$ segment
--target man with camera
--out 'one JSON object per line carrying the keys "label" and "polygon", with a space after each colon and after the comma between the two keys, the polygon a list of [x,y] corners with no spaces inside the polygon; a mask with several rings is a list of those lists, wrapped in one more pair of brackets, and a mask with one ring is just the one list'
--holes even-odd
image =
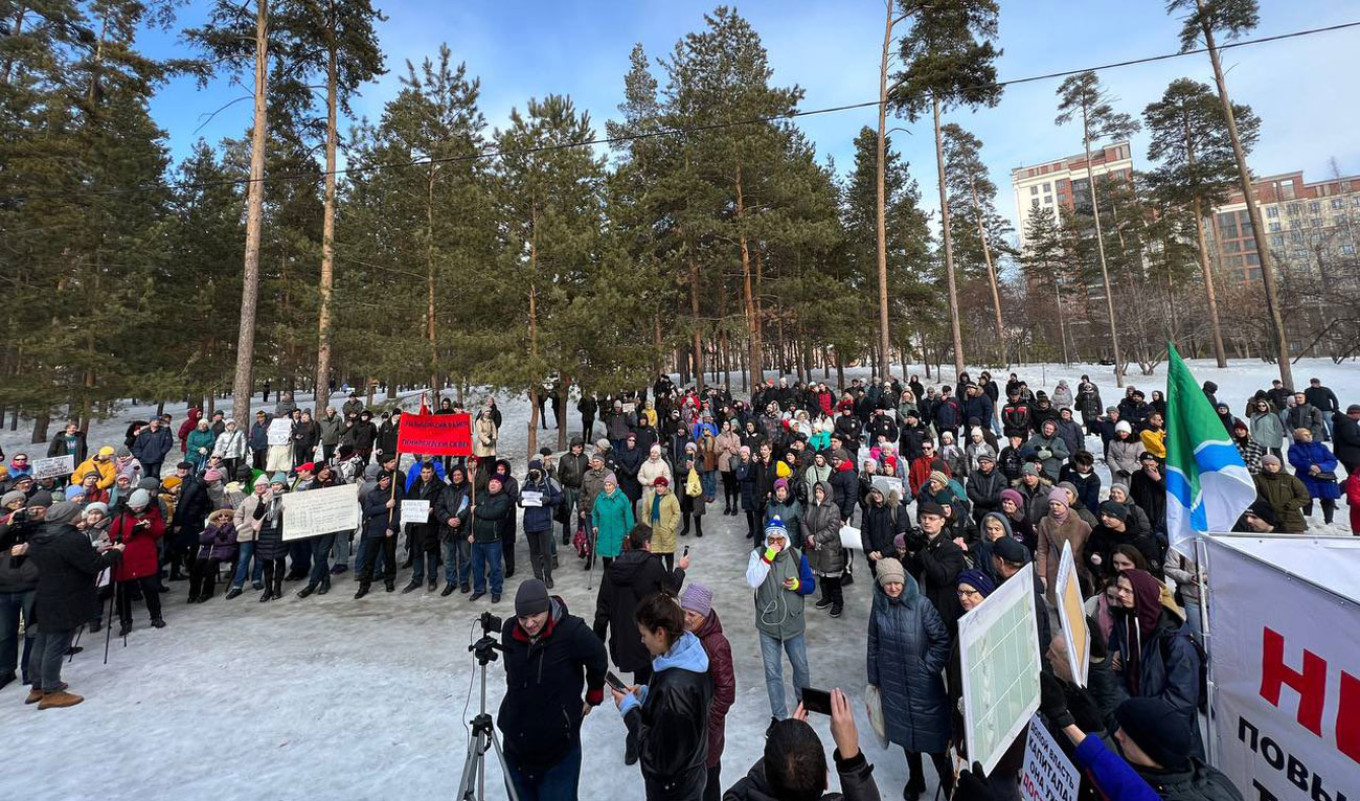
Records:
{"label": "man with camera", "polygon": [[908,557],[906,562],[910,571],[920,584],[921,593],[930,600],[953,635],[957,630],[957,620],[963,613],[957,597],[957,577],[966,567],[963,550],[948,537],[943,535],[948,516],[940,504],[927,502],[920,505],[918,512],[920,525],[906,533],[902,538]]}
{"label": "man with camera", "polygon": [[515,617],[503,623],[502,646],[505,658],[507,688],[496,722],[503,735],[506,763],[520,801],[576,799],[581,765],[580,729],[583,717],[602,702],[607,660],[605,647],[582,618],[569,614],[563,599],[549,596],[545,583],[535,578],[522,582],[515,597]]}
{"label": "man with camera", "polygon": [[[20,555],[12,555],[10,549],[28,542],[41,526],[47,508],[31,505],[22,491],[10,490],[0,500],[0,570],[0,689],[16,679],[16,668],[21,670],[25,684],[29,684],[29,657],[38,628],[31,623],[38,582],[37,563]],[[21,615],[25,625],[21,662],[19,631]]]}

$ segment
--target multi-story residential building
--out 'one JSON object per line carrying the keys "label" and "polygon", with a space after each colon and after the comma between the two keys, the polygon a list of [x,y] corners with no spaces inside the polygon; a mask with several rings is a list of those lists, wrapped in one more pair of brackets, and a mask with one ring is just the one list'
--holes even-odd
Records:
{"label": "multi-story residential building", "polygon": [[[1340,177],[1312,183],[1306,182],[1301,171],[1259,178],[1253,187],[1268,238],[1267,245],[1281,268],[1327,281],[1354,280],[1360,219],[1360,177]],[[1240,190],[1231,193],[1224,204],[1213,210],[1214,240],[1222,245],[1218,261],[1230,285],[1261,280],[1260,258],[1243,195]]]}
{"label": "multi-story residential building", "polygon": [[[1090,205],[1086,155],[1082,153],[1077,155],[1012,170],[1012,183],[1015,196],[1022,250],[1025,246],[1025,232],[1032,212],[1036,209],[1051,209],[1056,217],[1061,217],[1060,208],[1089,213]],[[1132,176],[1133,166],[1130,143],[1126,141],[1119,141],[1093,151],[1091,155],[1091,176],[1098,179],[1104,176],[1128,179]]]}

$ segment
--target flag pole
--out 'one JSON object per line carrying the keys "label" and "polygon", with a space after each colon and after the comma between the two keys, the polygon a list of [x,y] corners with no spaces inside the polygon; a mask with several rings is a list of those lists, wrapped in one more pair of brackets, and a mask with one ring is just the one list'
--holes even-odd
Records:
{"label": "flag pole", "polygon": [[1210,629],[1210,617],[1208,612],[1209,592],[1207,577],[1209,562],[1206,534],[1196,539],[1196,582],[1199,590],[1200,606],[1199,612],[1205,652],[1210,656],[1207,667],[1206,694],[1206,755],[1211,766],[1218,767],[1218,748],[1214,719],[1215,707],[1214,700],[1216,684],[1214,677],[1214,660],[1212,656],[1212,635]]}

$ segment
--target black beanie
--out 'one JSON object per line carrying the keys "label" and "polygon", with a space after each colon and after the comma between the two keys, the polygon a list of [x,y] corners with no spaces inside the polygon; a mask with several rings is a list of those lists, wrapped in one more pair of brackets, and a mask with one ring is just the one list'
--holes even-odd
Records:
{"label": "black beanie", "polygon": [[549,611],[550,601],[546,586],[543,581],[536,579],[529,579],[521,583],[517,591],[515,601],[515,612],[517,617],[526,617]]}
{"label": "black beanie", "polygon": [[1117,707],[1114,714],[1120,729],[1149,757],[1168,771],[1179,771],[1187,768],[1194,745],[1190,727],[1192,723],[1186,716],[1178,712],[1165,700],[1158,698],[1134,698],[1125,701]]}
{"label": "black beanie", "polygon": [[1125,505],[1115,501],[1107,500],[1102,502],[1099,508],[1099,513],[1116,519],[1122,522],[1127,520],[1129,510]]}

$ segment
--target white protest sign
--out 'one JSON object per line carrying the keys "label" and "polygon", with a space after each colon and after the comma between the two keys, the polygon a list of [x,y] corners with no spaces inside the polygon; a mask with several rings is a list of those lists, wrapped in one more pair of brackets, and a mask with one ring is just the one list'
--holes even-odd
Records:
{"label": "white protest sign", "polygon": [[625,414],[633,414],[636,410],[636,403],[631,402],[623,404],[623,410]]}
{"label": "white protest sign", "polygon": [[1082,595],[1076,571],[1070,542],[1065,542],[1063,548],[1056,580],[1058,609],[1058,615],[1066,645],[1069,665],[1076,684],[1086,688],[1089,668],[1089,653],[1090,635],[1086,619]]}
{"label": "white protest sign", "polygon": [[291,440],[292,428],[292,420],[288,417],[275,417],[270,423],[267,433],[267,444],[271,446],[284,445],[288,444]]}
{"label": "white protest sign", "polygon": [[421,525],[429,522],[430,504],[429,500],[402,500],[400,506],[401,517],[400,521],[401,525],[414,524]]}
{"label": "white protest sign", "polygon": [[[1289,535],[1262,541],[1246,537],[1206,537],[1210,621],[1212,628],[1212,735],[1217,741],[1218,768],[1249,798],[1306,801],[1360,797],[1360,605],[1347,597],[1357,590],[1346,578],[1360,570],[1360,545],[1352,538],[1311,538]],[[1275,550],[1293,550],[1278,562]]]}
{"label": "white protest sign", "polygon": [[1076,801],[1080,777],[1080,772],[1065,755],[1037,715],[1030,722],[1020,786],[1021,796],[1026,801]]}
{"label": "white protest sign", "polygon": [[337,532],[352,531],[358,527],[360,510],[357,501],[358,485],[351,484],[287,494],[283,496],[283,531],[282,538],[286,541]]}
{"label": "white protest sign", "polygon": [[1034,567],[1032,562],[999,587],[979,605],[959,619],[958,627],[961,673],[963,684],[965,737],[970,758],[981,762],[986,773],[990,773],[1038,708],[1040,697],[1040,656],[1034,590]]}
{"label": "white protest sign", "polygon": [[876,475],[872,477],[872,487],[880,491],[886,500],[892,492],[896,492],[899,498],[903,498],[903,484],[902,479],[890,476]]}
{"label": "white protest sign", "polygon": [[32,477],[36,480],[61,477],[72,474],[75,466],[73,455],[67,455],[37,459],[32,462]]}
{"label": "white protest sign", "polygon": [[537,491],[525,491],[521,493],[521,502],[524,507],[542,507],[542,493]]}

